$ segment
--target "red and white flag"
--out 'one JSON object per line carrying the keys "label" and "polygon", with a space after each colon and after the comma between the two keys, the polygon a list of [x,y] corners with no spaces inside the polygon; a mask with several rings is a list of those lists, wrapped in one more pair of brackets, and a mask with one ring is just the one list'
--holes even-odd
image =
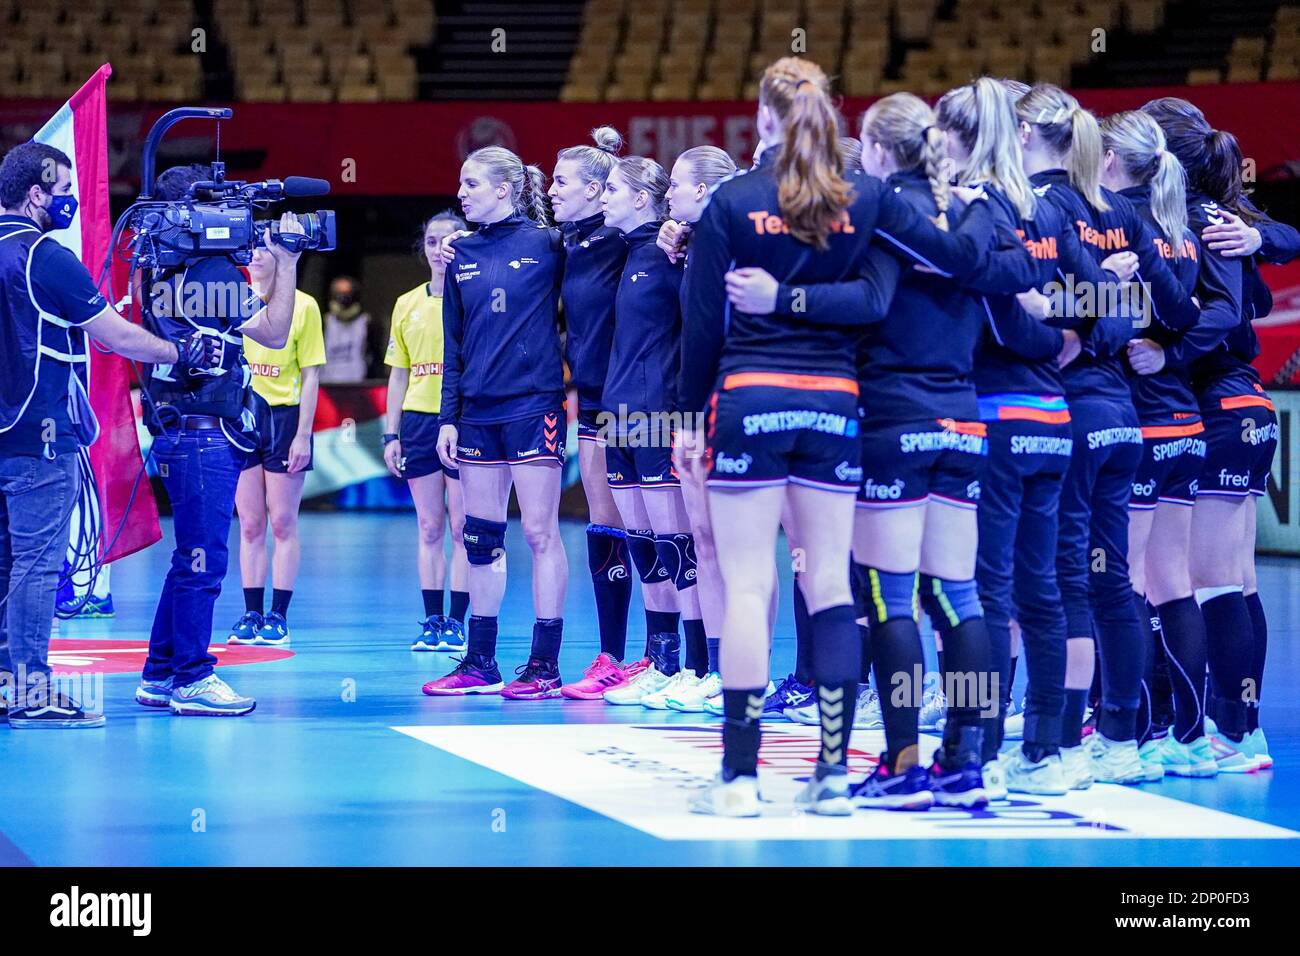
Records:
{"label": "red and white flag", "polygon": [[[161,539],[157,507],[148,478],[140,479],[141,453],[130,395],[130,369],[126,360],[91,346],[90,400],[101,427],[100,439],[90,448],[91,463],[98,483],[103,548],[113,547],[101,557],[108,563],[151,545]],[[33,140],[59,148],[72,160],[72,187],[79,208],[71,226],[52,235],[77,255],[97,280],[108,255],[112,232],[109,196],[106,84],[113,70],[105,63],[34,136]],[[104,286],[100,291],[108,298],[109,290]]]}

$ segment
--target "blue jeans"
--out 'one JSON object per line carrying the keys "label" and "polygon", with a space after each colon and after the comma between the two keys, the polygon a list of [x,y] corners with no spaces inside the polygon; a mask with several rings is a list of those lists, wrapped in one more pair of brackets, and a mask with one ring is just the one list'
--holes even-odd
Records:
{"label": "blue jeans", "polygon": [[156,439],[153,453],[172,506],[175,546],[156,612],[143,679],[158,682],[171,677],[178,688],[210,676],[217,660],[209,652],[214,608],[228,564],[228,539],[239,472],[238,454],[219,430],[182,431],[178,437],[162,436]]}
{"label": "blue jeans", "polygon": [[8,601],[0,609],[0,674],[45,682],[49,679],[48,651],[59,573],[69,545],[69,514],[81,486],[76,453],[64,453],[50,460],[43,457],[15,455],[0,459],[0,600],[9,595]]}

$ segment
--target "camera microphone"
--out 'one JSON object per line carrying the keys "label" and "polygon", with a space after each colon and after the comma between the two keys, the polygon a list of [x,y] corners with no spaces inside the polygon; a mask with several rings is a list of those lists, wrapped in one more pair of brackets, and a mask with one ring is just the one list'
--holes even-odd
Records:
{"label": "camera microphone", "polygon": [[288,197],[305,197],[327,195],[330,191],[330,184],[326,180],[308,177],[296,176],[288,176],[283,183],[284,195]]}

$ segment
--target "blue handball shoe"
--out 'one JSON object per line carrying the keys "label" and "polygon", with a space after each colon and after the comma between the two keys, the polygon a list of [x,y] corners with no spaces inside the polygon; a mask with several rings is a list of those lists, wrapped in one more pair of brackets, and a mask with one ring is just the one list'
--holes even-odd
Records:
{"label": "blue handball shoe", "polygon": [[263,617],[260,613],[252,611],[246,611],[231,629],[227,642],[231,644],[251,645],[255,643],[259,632],[263,625]]}
{"label": "blue handball shoe", "polygon": [[280,613],[273,611],[265,616],[262,626],[257,633],[254,644],[266,646],[284,646],[290,644],[290,634],[285,617]]}

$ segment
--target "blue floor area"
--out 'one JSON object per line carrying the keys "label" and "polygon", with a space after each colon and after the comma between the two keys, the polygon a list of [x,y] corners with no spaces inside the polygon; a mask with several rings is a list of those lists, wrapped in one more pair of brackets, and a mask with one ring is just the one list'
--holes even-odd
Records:
{"label": "blue floor area", "polygon": [[[761,821],[714,821],[685,814],[684,778],[716,764],[717,726],[699,718],[584,702],[512,703],[499,698],[431,699],[420,694],[421,683],[450,669],[449,656],[409,652],[421,609],[414,567],[415,525],[411,515],[304,514],[303,567],[290,615],[294,657],[222,668],[219,673],[241,692],[258,698],[257,712],[245,719],[180,719],[133,704],[133,673],[106,674],[102,683],[107,729],[75,732],[16,732],[0,726],[0,865],[499,865],[503,864],[778,865],[1258,865],[1300,863],[1300,561],[1262,558],[1259,576],[1272,630],[1262,712],[1277,766],[1271,771],[1208,781],[1174,780],[1109,799],[1099,786],[1069,805],[1026,799],[978,817],[856,814],[848,823],[800,818],[779,807]],[[60,638],[145,640],[168,554],[161,544],[114,566],[115,620],[63,624]],[[562,671],[575,679],[597,650],[582,524],[563,527],[571,568]],[[504,673],[523,663],[531,630],[527,551],[514,525],[508,539],[511,570],[499,655]],[[772,666],[778,678],[793,665],[791,602],[783,600]],[[218,630],[233,622],[243,609],[235,561],[217,609]],[[781,724],[767,739],[799,751],[794,725]],[[644,627],[635,603],[631,646],[639,646]],[[783,595],[789,595],[789,570],[782,567]]]}

